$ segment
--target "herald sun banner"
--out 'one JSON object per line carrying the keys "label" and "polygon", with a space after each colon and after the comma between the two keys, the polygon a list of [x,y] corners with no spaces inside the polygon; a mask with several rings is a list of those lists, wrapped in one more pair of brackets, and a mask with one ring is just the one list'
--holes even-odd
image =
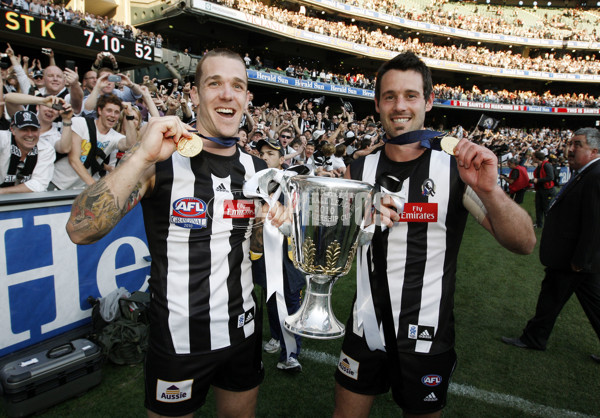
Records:
{"label": "herald sun banner", "polygon": [[32,208],[0,211],[0,357],[86,324],[91,319],[91,307],[87,301],[88,296],[103,297],[118,287],[124,287],[130,292],[146,289],[150,263],[147,259],[149,254],[144,228],[141,207],[136,207],[103,239],[91,245],[76,245],[71,242],[65,228],[70,212],[71,204],[43,207],[44,202]]}

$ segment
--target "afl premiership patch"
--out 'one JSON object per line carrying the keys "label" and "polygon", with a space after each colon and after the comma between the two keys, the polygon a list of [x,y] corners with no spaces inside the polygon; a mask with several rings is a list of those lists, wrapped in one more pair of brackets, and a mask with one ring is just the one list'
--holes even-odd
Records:
{"label": "afl premiership patch", "polygon": [[164,380],[157,379],[156,396],[156,400],[161,402],[172,403],[187,401],[192,398],[192,389],[193,379],[176,382],[162,381]]}
{"label": "afl premiership patch", "polygon": [[205,202],[200,199],[193,197],[184,197],[175,201],[172,206],[172,213],[170,217],[170,222],[176,225],[184,228],[193,229],[205,228],[207,226],[206,215],[207,206]]}

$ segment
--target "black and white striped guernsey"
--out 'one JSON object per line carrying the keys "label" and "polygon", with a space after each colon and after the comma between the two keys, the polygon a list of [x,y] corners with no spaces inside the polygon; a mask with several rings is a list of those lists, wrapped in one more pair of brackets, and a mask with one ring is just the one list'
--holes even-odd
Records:
{"label": "black and white striped guernsey", "polygon": [[250,237],[257,202],[242,195],[243,183],[256,172],[267,167],[262,160],[242,152],[237,148],[234,156],[226,157],[204,152],[193,158],[184,158],[176,152],[167,160],[156,164],[155,185],[150,195],[142,200],[146,231],[152,259],[150,289],[152,293],[150,342],[154,349],[170,354],[201,354],[239,344],[254,333],[255,302],[249,254]]}
{"label": "black and white striped guernsey", "polygon": [[[393,162],[381,151],[356,160],[350,167],[352,178],[373,184],[384,173],[391,174],[403,180],[403,192],[406,187],[407,198],[400,222],[384,232],[384,254],[374,254],[370,247],[366,252],[359,252],[358,258],[363,260],[362,275],[357,271],[358,286],[371,275],[375,276],[373,257],[385,257],[393,316],[399,351],[421,353],[443,353],[454,346],[453,298],[455,287],[457,257],[468,214],[461,201],[466,186],[459,177],[455,159],[444,152],[426,150],[423,155],[410,162]],[[363,335],[362,322],[357,320],[358,307],[370,305],[373,310],[373,302],[362,296],[360,291],[353,310],[353,328],[356,335]],[[372,320],[376,317],[383,350],[383,332],[381,328],[380,312],[376,309]]]}

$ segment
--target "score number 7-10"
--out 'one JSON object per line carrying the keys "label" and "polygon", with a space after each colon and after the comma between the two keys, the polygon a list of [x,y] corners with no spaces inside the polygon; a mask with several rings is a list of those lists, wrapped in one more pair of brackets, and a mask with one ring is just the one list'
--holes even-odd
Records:
{"label": "score number 7-10", "polygon": [[[95,42],[98,43],[102,42],[105,51],[109,50],[116,54],[120,52],[123,47],[119,38],[110,36],[103,34],[99,39],[95,39]],[[149,45],[145,45],[135,42],[135,56],[140,59],[148,60],[152,60],[152,47]],[[94,43],[95,32],[88,30],[84,30],[83,32],[86,37],[87,35],[86,47],[90,47]]]}

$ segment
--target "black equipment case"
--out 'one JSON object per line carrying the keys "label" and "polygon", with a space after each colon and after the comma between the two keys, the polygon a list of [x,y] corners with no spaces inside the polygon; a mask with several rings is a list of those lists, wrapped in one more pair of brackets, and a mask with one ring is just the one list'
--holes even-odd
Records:
{"label": "black equipment case", "polygon": [[101,374],[102,354],[100,348],[92,342],[84,338],[79,338],[50,349],[27,355],[5,364],[0,370],[0,380],[4,392],[3,401],[8,417],[20,417],[32,414],[80,394],[97,385],[101,382]]}

